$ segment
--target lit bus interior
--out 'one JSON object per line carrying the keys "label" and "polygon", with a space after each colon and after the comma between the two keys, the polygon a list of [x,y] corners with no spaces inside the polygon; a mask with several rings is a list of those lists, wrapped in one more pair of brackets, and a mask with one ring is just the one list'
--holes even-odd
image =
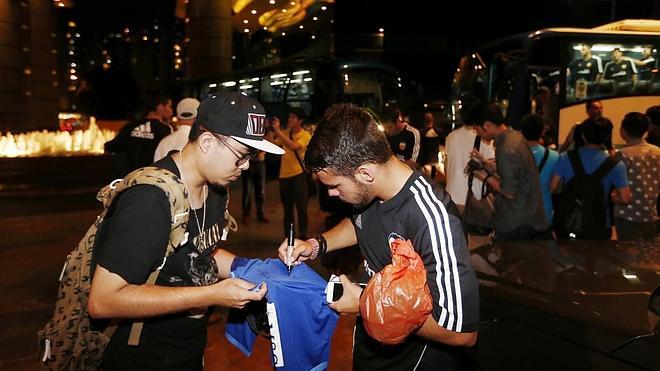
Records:
{"label": "lit bus interior", "polygon": [[656,45],[622,44],[600,44],[576,43],[571,46],[572,61],[568,64],[566,80],[566,97],[568,101],[572,101],[635,94],[655,94],[660,93],[660,81],[658,81],[657,50]]}
{"label": "lit bus interior", "polygon": [[327,107],[335,103],[342,102],[353,103],[379,113],[384,106],[391,104],[400,104],[402,97],[402,83],[395,71],[375,65],[345,63],[331,63],[310,63],[294,66],[286,66],[238,72],[224,78],[205,82],[198,87],[198,96],[202,98],[215,93],[220,89],[239,91],[259,100],[270,114],[281,116],[288,107],[300,107],[314,120],[320,118]]}

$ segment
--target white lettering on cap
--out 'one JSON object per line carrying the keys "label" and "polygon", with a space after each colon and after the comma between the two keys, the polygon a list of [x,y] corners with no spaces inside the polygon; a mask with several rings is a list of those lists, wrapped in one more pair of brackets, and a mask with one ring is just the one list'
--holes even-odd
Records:
{"label": "white lettering on cap", "polygon": [[248,113],[248,120],[247,125],[246,134],[256,136],[263,136],[265,133],[265,124],[266,116],[262,114]]}

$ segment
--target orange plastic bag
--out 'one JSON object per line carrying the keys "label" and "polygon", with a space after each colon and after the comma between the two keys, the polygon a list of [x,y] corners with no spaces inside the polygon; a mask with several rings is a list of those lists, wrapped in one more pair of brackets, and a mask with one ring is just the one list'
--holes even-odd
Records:
{"label": "orange plastic bag", "polygon": [[426,283],[426,271],[422,259],[414,250],[410,240],[394,239],[391,243],[390,248],[392,252],[392,264],[386,266],[370,280],[360,299],[360,310],[365,328],[371,337],[385,344],[398,344],[424,323],[432,308],[432,301],[429,289]]}

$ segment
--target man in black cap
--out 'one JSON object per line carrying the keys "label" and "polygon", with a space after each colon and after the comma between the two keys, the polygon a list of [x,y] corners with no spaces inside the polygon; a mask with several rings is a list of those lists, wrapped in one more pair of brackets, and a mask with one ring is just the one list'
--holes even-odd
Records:
{"label": "man in black cap", "polygon": [[[225,186],[236,180],[249,165],[249,160],[260,150],[276,154],[284,153],[281,148],[265,140],[265,111],[256,100],[238,93],[222,92],[208,98],[201,103],[187,143],[180,152],[174,152],[153,165],[175,173],[188,190],[191,211],[187,228],[187,238],[170,257],[163,262],[171,226],[168,197],[159,188],[145,185],[131,187],[116,198],[99,230],[95,252],[96,265],[87,308],[92,318],[115,319],[130,319],[121,323],[104,352],[102,368],[106,370],[202,370],[209,308],[215,305],[232,308],[241,308],[251,301],[262,299],[267,290],[264,284],[257,290],[251,290],[256,284],[228,277],[236,256],[218,247],[218,243],[225,238],[230,227],[224,216],[227,202]],[[145,319],[139,345],[130,347],[127,343],[133,319]],[[162,269],[155,285],[144,284],[150,272],[162,264]]]}

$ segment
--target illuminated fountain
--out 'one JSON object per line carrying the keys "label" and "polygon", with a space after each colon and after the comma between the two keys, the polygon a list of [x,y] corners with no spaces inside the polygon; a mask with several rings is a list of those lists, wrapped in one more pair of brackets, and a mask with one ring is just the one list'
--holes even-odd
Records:
{"label": "illuminated fountain", "polygon": [[34,131],[18,134],[13,134],[10,132],[4,135],[0,136],[0,158],[5,157],[31,157],[54,156],[77,156],[100,155],[104,153],[103,144],[112,138],[117,134],[115,132],[107,129],[101,129],[97,126],[95,118],[91,116],[89,127],[84,130],[60,131],[55,132],[51,131]]}
{"label": "illuminated fountain", "polygon": [[22,215],[27,212],[57,212],[84,207],[98,207],[94,196],[101,187],[114,179],[113,157],[105,154],[103,147],[105,142],[115,137],[116,132],[100,128],[92,116],[88,122],[76,114],[60,114],[59,131],[36,131],[21,133],[6,133],[0,137],[0,209],[8,215]]}

